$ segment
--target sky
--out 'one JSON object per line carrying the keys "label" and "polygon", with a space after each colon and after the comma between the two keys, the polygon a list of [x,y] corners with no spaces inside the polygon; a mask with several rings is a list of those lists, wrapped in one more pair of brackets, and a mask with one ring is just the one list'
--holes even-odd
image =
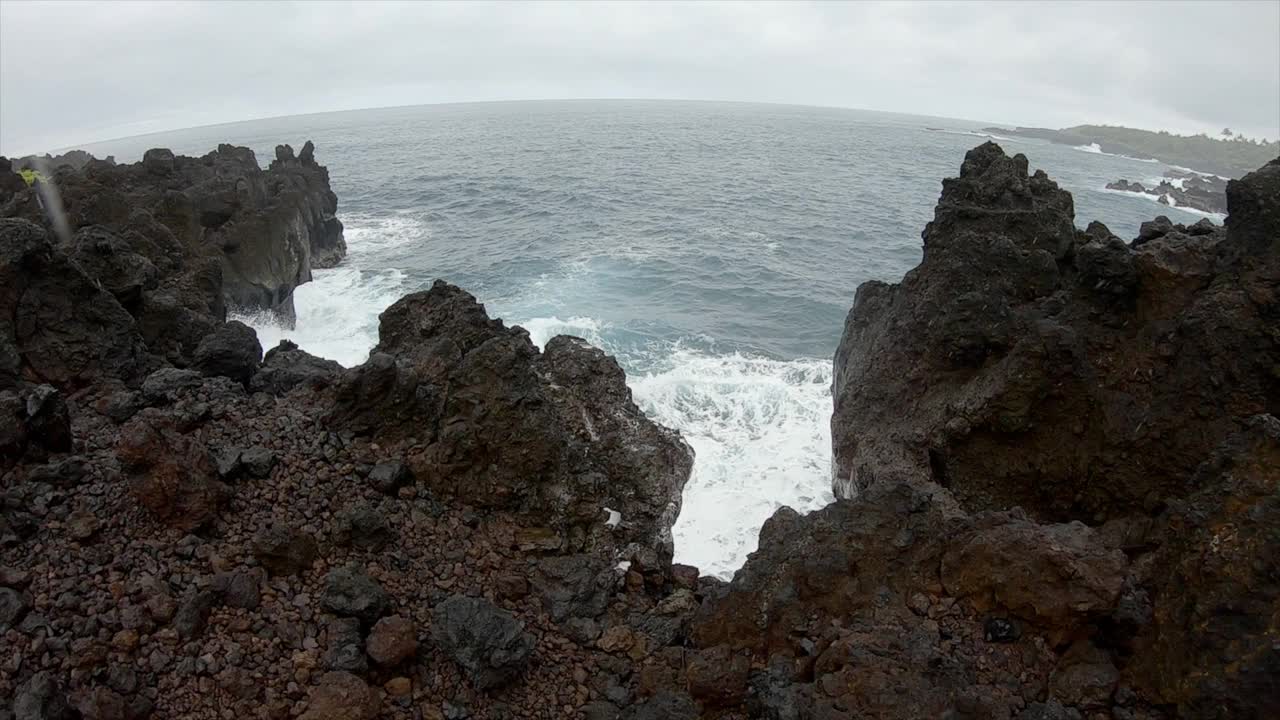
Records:
{"label": "sky", "polygon": [[1135,3],[926,2],[906,3],[481,3],[269,2],[145,3],[0,0],[0,153],[16,155],[165,130],[264,117],[386,106],[490,100],[585,98],[657,98],[750,101],[835,106],[1049,127],[1095,122],[1212,135],[1226,127],[1253,137],[1280,138],[1280,1]]}

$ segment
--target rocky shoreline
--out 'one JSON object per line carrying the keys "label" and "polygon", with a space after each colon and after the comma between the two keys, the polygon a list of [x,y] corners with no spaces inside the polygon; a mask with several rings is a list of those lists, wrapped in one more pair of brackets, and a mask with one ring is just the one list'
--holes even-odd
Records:
{"label": "rocky shoreline", "polygon": [[348,370],[285,343],[264,353],[250,327],[224,320],[228,302],[288,314],[292,288],[345,251],[328,176],[308,142],[297,156],[285,145],[265,172],[247,149],[225,146],[197,160],[154,149],[137,165],[86,164],[53,173],[69,221],[63,233],[46,219],[39,192],[0,164],[0,718],[570,718],[646,720],[693,718],[1007,718],[1016,720],[1266,718],[1280,703],[1280,420],[1280,159],[1227,186],[1228,224],[1150,222],[1128,243],[1097,222],[1077,231],[1071,195],[991,142],[972,150],[942,192],[920,265],[895,285],[873,281],[858,288],[836,358],[832,428],[838,502],[804,517],[784,507],[762,528],[759,548],[729,584],[672,562],[671,531],[694,457],[680,437],[638,411],[617,362],[577,338],[557,337],[540,352],[524,330],[491,318],[468,292],[443,282],[403,298],[381,314],[379,343],[365,364]]}
{"label": "rocky shoreline", "polygon": [[1188,208],[1208,213],[1224,214],[1228,212],[1226,193],[1227,180],[1216,176],[1202,176],[1194,173],[1173,170],[1165,172],[1164,177],[1157,185],[1147,187],[1138,182],[1130,182],[1124,178],[1107,184],[1106,189],[1150,195],[1156,197],[1161,204],[1182,208]]}

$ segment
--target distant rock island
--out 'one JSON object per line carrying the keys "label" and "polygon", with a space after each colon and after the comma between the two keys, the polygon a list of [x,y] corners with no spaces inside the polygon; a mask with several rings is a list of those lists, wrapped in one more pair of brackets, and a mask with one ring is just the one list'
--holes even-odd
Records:
{"label": "distant rock island", "polygon": [[1229,139],[1217,139],[1204,135],[1187,136],[1115,126],[1082,125],[1058,130],[1045,128],[1012,128],[986,127],[983,131],[1005,136],[1037,138],[1074,146],[1097,145],[1101,152],[1141,159],[1149,159],[1232,178],[1239,178],[1280,155],[1280,143],[1252,140],[1236,135]]}

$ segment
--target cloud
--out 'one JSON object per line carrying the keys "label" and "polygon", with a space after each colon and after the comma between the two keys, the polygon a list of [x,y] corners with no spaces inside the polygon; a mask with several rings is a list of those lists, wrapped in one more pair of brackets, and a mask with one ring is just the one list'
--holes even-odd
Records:
{"label": "cloud", "polygon": [[1054,127],[1096,121],[1193,132],[1229,127],[1249,134],[1280,138],[1280,3],[910,3],[896,4],[842,3],[248,3],[0,2],[0,153],[30,152],[132,134],[250,118],[366,107],[474,100],[631,97],[740,100],[843,106]]}

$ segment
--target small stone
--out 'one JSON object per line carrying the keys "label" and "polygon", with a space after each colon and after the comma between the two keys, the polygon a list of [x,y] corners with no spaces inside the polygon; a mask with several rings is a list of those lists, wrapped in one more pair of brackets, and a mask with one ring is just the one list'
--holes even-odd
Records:
{"label": "small stone", "polygon": [[984,638],[987,642],[1000,643],[1009,643],[1018,640],[1020,636],[1020,631],[1016,623],[1006,618],[993,617],[988,619],[984,624]]}
{"label": "small stone", "polygon": [[485,600],[455,594],[437,605],[432,614],[432,635],[437,645],[444,653],[465,670],[474,687],[480,690],[486,690],[507,684],[522,672],[532,653],[535,640],[512,614]]}
{"label": "small stone", "polygon": [[273,575],[294,575],[311,568],[315,561],[318,551],[316,541],[307,533],[280,523],[276,523],[258,533],[253,540],[254,557]]}
{"label": "small stone", "polygon": [[69,535],[75,540],[82,541],[91,537],[98,531],[99,522],[95,514],[87,510],[81,509],[73,512],[68,516],[65,524]]}
{"label": "small stone", "polygon": [[596,644],[601,651],[613,653],[626,651],[634,645],[636,639],[634,633],[628,628],[624,626],[615,626],[606,630],[599,638]]}
{"label": "small stone", "polygon": [[139,633],[135,630],[125,629],[117,632],[112,639],[112,645],[118,650],[122,652],[128,653],[136,649],[139,643]]}
{"label": "small stone", "polygon": [[412,473],[404,463],[399,461],[380,463],[373,467],[366,478],[372,487],[382,493],[394,495],[400,487],[407,485],[413,481]]}
{"label": "small stone", "polygon": [[307,710],[299,720],[372,720],[378,716],[381,708],[381,702],[376,691],[371,688],[360,678],[350,673],[337,671],[326,673],[309,693]]}
{"label": "small stone", "polygon": [[395,677],[385,683],[384,688],[389,695],[393,697],[403,697],[409,695],[412,691],[412,683],[408,677]]}
{"label": "small stone", "polygon": [[275,453],[265,448],[255,446],[247,449],[242,452],[240,460],[249,475],[260,479],[268,477],[277,460]]}

